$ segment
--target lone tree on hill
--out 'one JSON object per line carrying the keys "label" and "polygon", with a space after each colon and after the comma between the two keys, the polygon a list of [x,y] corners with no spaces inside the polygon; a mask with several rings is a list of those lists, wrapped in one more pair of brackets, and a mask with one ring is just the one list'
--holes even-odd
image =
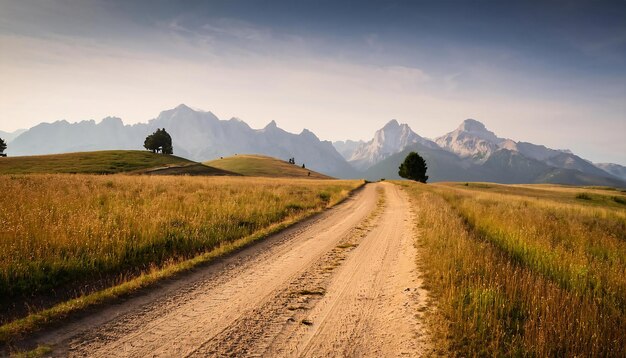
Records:
{"label": "lone tree on hill", "polygon": [[165,131],[165,128],[161,129],[157,129],[153,134],[147,136],[144,142],[144,147],[154,153],[173,154],[172,139],[170,135]]}
{"label": "lone tree on hill", "polygon": [[410,152],[407,156],[404,161],[399,168],[399,175],[404,178],[424,183],[428,180],[428,176],[426,175],[427,167],[425,160],[416,152]]}
{"label": "lone tree on hill", "polygon": [[3,156],[7,156],[4,154],[4,150],[6,150],[7,146],[5,141],[1,138],[0,139],[0,155]]}

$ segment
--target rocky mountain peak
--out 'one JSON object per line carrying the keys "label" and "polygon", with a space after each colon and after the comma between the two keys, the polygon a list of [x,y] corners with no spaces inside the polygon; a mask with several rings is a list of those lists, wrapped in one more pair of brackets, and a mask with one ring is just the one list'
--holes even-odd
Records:
{"label": "rocky mountain peak", "polygon": [[305,128],[304,128],[300,134],[301,137],[310,138],[310,139],[319,140],[319,138],[311,131]]}
{"label": "rocky mountain peak", "polygon": [[491,154],[499,149],[500,144],[505,143],[505,147],[513,149],[515,148],[514,142],[497,137],[493,132],[489,131],[483,123],[473,119],[466,119],[453,131],[436,139],[435,142],[442,148],[458,155],[462,158],[471,158],[476,161],[483,162],[488,159]]}
{"label": "rocky mountain peak", "polygon": [[203,112],[198,112],[184,104],[181,104],[176,107],[172,109],[161,111],[157,118],[157,119],[162,120],[167,120],[175,118],[182,119],[194,118]]}
{"label": "rocky mountain peak", "polygon": [[278,127],[276,122],[277,121],[273,120],[272,121],[268,123],[264,129],[276,129]]}
{"label": "rocky mountain peak", "polygon": [[[395,119],[392,119],[384,125],[383,130],[388,129],[396,128],[400,127],[400,126],[399,122]],[[405,126],[406,126],[406,124],[402,124]]]}
{"label": "rocky mountain peak", "polygon": [[180,103],[177,107],[173,108],[176,110],[180,110],[195,111],[192,108],[186,105],[181,103],[181,105]]}
{"label": "rocky mountain peak", "polygon": [[402,150],[409,145],[416,143],[421,143],[428,146],[435,146],[437,145],[421,137],[417,134],[405,123],[401,124],[395,119],[390,121],[380,129],[375,132],[373,139],[368,142],[360,144],[353,152],[349,160],[349,162],[357,168],[362,170],[367,168]]}
{"label": "rocky mountain peak", "polygon": [[465,119],[460,125],[457,129],[460,131],[473,132],[480,132],[487,131],[486,127],[485,126],[482,122],[472,119]]}
{"label": "rocky mountain peak", "polygon": [[461,133],[468,134],[471,136],[476,137],[480,139],[485,140],[493,144],[498,144],[505,140],[498,137],[492,132],[488,130],[484,124],[476,120],[472,119],[467,119],[461,123],[461,124],[454,133],[460,134]]}

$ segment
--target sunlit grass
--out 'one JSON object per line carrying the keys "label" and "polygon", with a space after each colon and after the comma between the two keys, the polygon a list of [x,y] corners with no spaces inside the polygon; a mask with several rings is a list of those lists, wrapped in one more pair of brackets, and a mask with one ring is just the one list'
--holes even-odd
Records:
{"label": "sunlit grass", "polygon": [[[625,356],[626,342],[623,332],[626,322],[626,208],[612,197],[623,198],[622,193],[616,191],[566,188],[506,186],[491,184],[472,184],[423,185],[401,183],[412,194],[413,206],[418,213],[420,233],[419,243],[429,286],[434,291],[443,320],[448,323],[449,352],[465,356],[480,355],[591,356]],[[581,193],[587,194],[585,199],[578,198]]]}
{"label": "sunlit grass", "polygon": [[294,219],[322,209],[344,199],[351,190],[361,185],[361,181],[347,181],[237,178],[233,177],[170,177],[59,175],[19,175],[1,177],[3,184],[0,209],[0,301],[3,305],[14,304],[30,297],[71,289],[74,296],[80,295],[88,283],[99,288],[121,283],[157,268],[202,254],[276,224]]}
{"label": "sunlit grass", "polygon": [[302,167],[298,165],[290,164],[286,161],[271,157],[260,155],[241,154],[233,156],[214,160],[204,163],[209,166],[236,173],[246,176],[261,177],[289,177],[298,178],[321,179],[329,179],[330,177]]}

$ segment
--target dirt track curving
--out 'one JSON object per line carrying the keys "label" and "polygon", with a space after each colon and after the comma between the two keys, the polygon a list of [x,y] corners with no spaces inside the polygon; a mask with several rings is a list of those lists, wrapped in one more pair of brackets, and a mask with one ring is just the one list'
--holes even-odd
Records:
{"label": "dirt track curving", "polygon": [[[366,356],[420,356],[427,352],[425,329],[418,315],[425,302],[425,292],[421,291],[415,260],[413,224],[407,198],[395,185],[383,183],[369,185],[345,202],[326,212],[212,265],[198,270],[184,277],[164,283],[159,288],[48,332],[37,339],[37,343],[52,344],[58,356],[120,357],[249,356],[305,356],[309,357]],[[377,199],[378,195],[384,195],[384,202]]]}

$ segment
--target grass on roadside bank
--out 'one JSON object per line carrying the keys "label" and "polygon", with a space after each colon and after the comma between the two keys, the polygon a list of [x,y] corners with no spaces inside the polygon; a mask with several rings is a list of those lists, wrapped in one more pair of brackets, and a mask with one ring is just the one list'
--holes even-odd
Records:
{"label": "grass on roadside bank", "polygon": [[[417,214],[420,235],[418,245],[427,283],[437,306],[431,318],[442,354],[461,356],[622,356],[626,355],[626,242],[626,208],[613,199],[614,193],[591,192],[587,189],[540,186],[528,186],[444,184],[426,185],[401,182],[412,198],[412,205]],[[587,193],[588,200],[578,198],[579,193]],[[446,322],[437,328],[436,322]]]}
{"label": "grass on roadside bank", "polygon": [[74,286],[89,277],[106,279],[108,274],[118,278],[103,290],[88,292],[75,291],[73,298],[0,326],[0,341],[5,342],[75,311],[118,297],[242,247],[341,201],[353,190],[362,185],[362,181],[297,180],[234,178],[191,178],[118,176],[108,177],[66,175],[5,176],[6,187],[2,205],[13,210],[0,212],[3,227],[0,231],[0,274],[3,293],[13,299],[35,294],[45,294],[48,290]]}

